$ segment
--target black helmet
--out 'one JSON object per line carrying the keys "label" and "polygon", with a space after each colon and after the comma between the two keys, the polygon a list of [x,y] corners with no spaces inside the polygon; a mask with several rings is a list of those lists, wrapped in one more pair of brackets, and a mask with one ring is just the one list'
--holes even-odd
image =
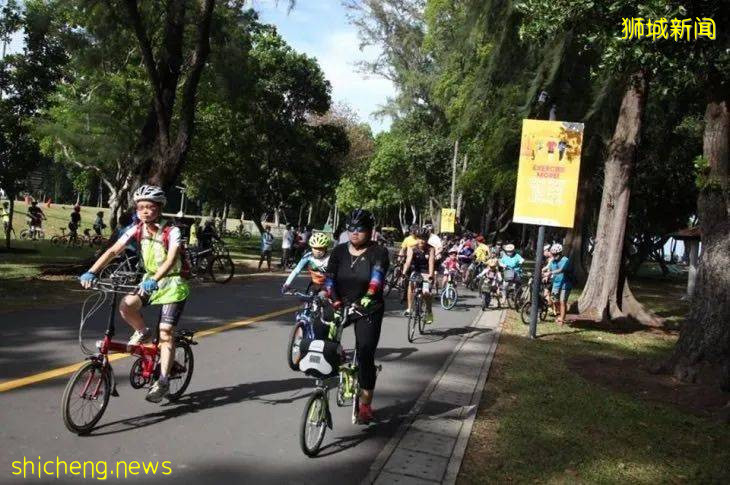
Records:
{"label": "black helmet", "polygon": [[409,227],[409,232],[414,235],[416,235],[420,228],[418,225],[414,224]]}
{"label": "black helmet", "polygon": [[422,228],[418,228],[416,232],[415,233],[415,237],[422,240],[427,241],[430,235],[430,231],[426,228]]}
{"label": "black helmet", "polygon": [[362,209],[355,209],[349,216],[346,223],[346,227],[348,231],[357,228],[363,228],[367,230],[372,230],[375,224],[375,220],[372,214],[368,210]]}

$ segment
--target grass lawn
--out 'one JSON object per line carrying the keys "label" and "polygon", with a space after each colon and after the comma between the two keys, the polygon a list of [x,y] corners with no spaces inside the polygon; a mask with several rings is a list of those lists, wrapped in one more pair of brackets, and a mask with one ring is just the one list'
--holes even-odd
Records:
{"label": "grass lawn", "polygon": [[681,384],[666,376],[654,376],[647,371],[650,364],[668,355],[676,341],[676,332],[672,330],[688,307],[679,297],[684,293],[684,283],[677,281],[660,281],[647,277],[631,282],[637,298],[671,323],[663,329],[619,329],[602,326],[560,327],[551,322],[538,325],[539,340],[526,339],[527,330],[513,311],[508,315],[476,419],[458,481],[464,483],[538,482],[543,483],[730,483],[730,436],[725,425],[718,422],[730,397],[713,386]]}

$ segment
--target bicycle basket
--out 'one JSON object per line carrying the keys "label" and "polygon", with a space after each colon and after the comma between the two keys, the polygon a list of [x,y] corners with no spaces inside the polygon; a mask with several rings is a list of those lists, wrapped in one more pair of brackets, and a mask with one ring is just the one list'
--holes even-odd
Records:
{"label": "bicycle basket", "polygon": [[516,278],[516,273],[514,269],[509,268],[505,268],[503,272],[503,277],[506,282],[510,282],[515,280]]}
{"label": "bicycle basket", "polygon": [[331,340],[309,340],[305,338],[301,341],[300,350],[302,357],[299,363],[299,369],[307,375],[321,379],[331,377],[337,374],[341,361],[342,348],[339,343]]}

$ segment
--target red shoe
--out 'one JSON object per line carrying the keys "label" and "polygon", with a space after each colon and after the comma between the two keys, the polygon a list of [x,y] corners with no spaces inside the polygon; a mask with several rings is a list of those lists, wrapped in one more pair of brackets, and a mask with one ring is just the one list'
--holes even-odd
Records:
{"label": "red shoe", "polygon": [[372,408],[370,404],[366,404],[360,403],[358,410],[358,422],[362,424],[367,424],[371,422],[374,418],[373,412]]}

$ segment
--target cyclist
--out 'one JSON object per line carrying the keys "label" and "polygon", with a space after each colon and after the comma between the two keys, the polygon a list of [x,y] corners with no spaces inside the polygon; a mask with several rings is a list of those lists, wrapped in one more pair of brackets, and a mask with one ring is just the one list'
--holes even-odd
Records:
{"label": "cyclist", "polygon": [[311,248],[310,252],[305,253],[295,268],[293,269],[282,287],[282,293],[289,291],[293,281],[300,272],[306,268],[309,270],[314,292],[319,290],[323,285],[325,281],[325,273],[328,261],[329,261],[328,248],[331,241],[328,235],[324,233],[315,233],[309,238],[308,243]]}
{"label": "cyclist", "polygon": [[550,248],[552,259],[549,266],[552,277],[552,298],[555,310],[558,314],[557,323],[563,325],[565,320],[567,301],[572,288],[572,266],[569,258],[563,255],[563,248],[561,244],[557,243]]}
{"label": "cyclist", "polygon": [[494,287],[501,288],[503,279],[499,269],[499,263],[496,257],[492,256],[487,261],[484,269],[479,274],[477,278],[482,280],[481,291],[487,295],[486,306],[488,306],[491,300],[491,288]]}
{"label": "cyclist", "polygon": [[474,250],[472,246],[472,242],[468,239],[464,239],[458,250],[458,259],[461,266],[462,274],[463,279],[466,280],[468,270],[474,258]]}
{"label": "cyclist", "polygon": [[0,219],[2,220],[3,228],[3,235],[7,234],[8,230],[9,230],[10,220],[9,202],[5,201],[7,202],[3,202],[2,207],[0,207]]}
{"label": "cyclist", "polygon": [[448,281],[449,274],[453,273],[458,271],[459,265],[457,257],[457,251],[456,247],[452,247],[452,248],[448,250],[448,257],[443,261],[442,265],[444,272],[443,271],[442,287],[445,287]]}
{"label": "cyclist", "polygon": [[47,218],[40,207],[39,208],[36,200],[31,200],[31,207],[28,208],[28,212],[27,216],[29,220],[31,238],[35,238],[37,232],[42,230],[42,220],[46,220]]}
{"label": "cyclist", "polygon": [[375,354],[378,345],[384,312],[383,285],[389,264],[389,257],[387,249],[370,240],[375,222],[373,215],[368,210],[356,209],[349,215],[346,227],[349,234],[349,243],[337,245],[332,251],[326,270],[325,293],[331,299],[339,299],[346,305],[359,304],[368,315],[355,319],[354,326],[357,352],[359,363],[358,374],[361,392],[358,414],[361,423],[368,423],[373,419],[372,402],[376,379]]}
{"label": "cyclist", "polygon": [[[426,306],[426,316],[424,322],[427,324],[433,324],[432,300],[430,290],[430,286],[434,279],[435,267],[435,249],[427,243],[429,234],[427,229],[422,229],[416,233],[418,240],[418,245],[408,248],[406,258],[403,269],[403,274],[410,278],[409,270],[416,274],[420,273],[423,277],[423,286],[422,290]],[[410,281],[407,292],[407,309],[403,315],[409,316],[412,310],[415,290],[413,282]]]}
{"label": "cyclist", "polygon": [[96,218],[93,225],[93,228],[97,236],[101,236],[102,235],[102,231],[106,228],[106,224],[104,222],[104,212],[99,210],[96,214]]}
{"label": "cyclist", "polygon": [[415,224],[410,226],[409,231],[409,235],[403,240],[401,244],[401,248],[399,252],[399,260],[403,261],[402,260],[405,256],[408,248],[418,245],[418,238],[416,235],[420,228]]}
{"label": "cyclist", "polygon": [[161,221],[162,209],[166,201],[166,196],[160,187],[149,185],[143,185],[132,195],[140,222],[129,227],[125,232],[94,264],[80,279],[83,287],[88,288],[92,286],[99,272],[106,264],[123,251],[130,240],[135,239],[140,243],[142,258],[146,272],[141,283],[136,291],[124,297],[119,308],[122,317],[135,330],[128,343],[132,345],[148,342],[153,339],[152,332],[145,325],[141,312],[142,307],[148,305],[162,305],[159,328],[159,343],[161,350],[160,377],[152,386],[146,397],[149,402],[160,402],[169,390],[168,375],[174,360],[174,346],[173,331],[180,318],[190,291],[188,284],[181,274],[183,246],[181,242],[181,230],[177,227],[171,226]]}
{"label": "cyclist", "polygon": [[199,248],[202,250],[206,250],[211,248],[214,240],[221,242],[221,239],[216,230],[213,224],[213,220],[208,220],[204,223],[204,227],[196,234],[198,241]]}

